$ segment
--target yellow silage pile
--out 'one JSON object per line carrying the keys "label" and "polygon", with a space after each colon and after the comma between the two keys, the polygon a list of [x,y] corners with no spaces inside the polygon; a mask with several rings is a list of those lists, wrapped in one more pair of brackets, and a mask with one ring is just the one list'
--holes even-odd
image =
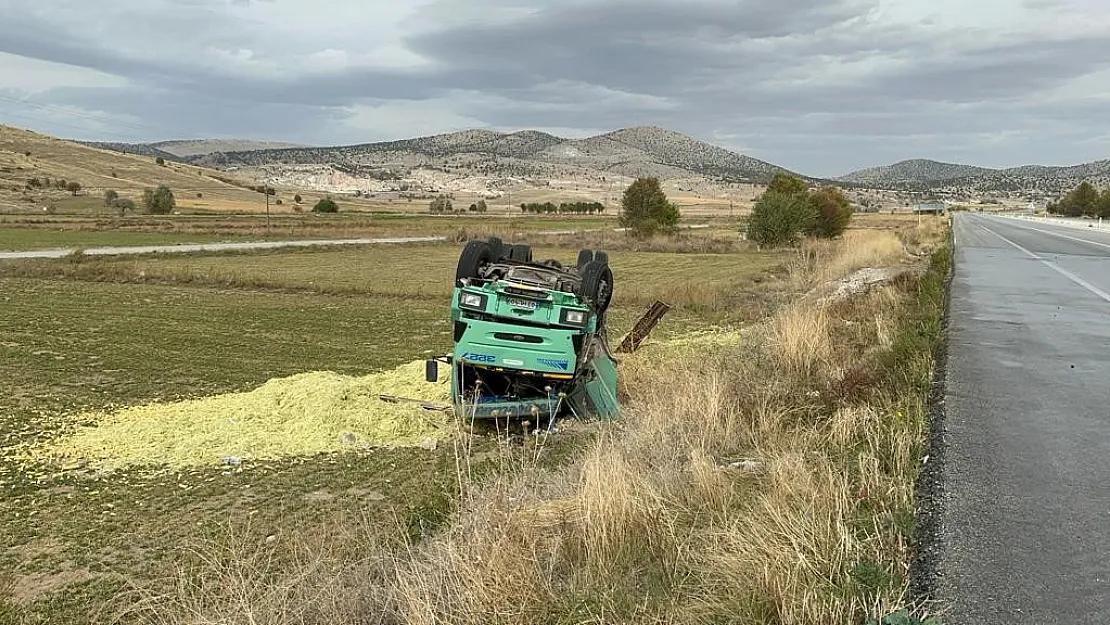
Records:
{"label": "yellow silage pile", "polygon": [[424,381],[424,361],[416,361],[391,370],[356,378],[331,372],[311,372],[270,380],[252,391],[226,394],[172,403],[160,403],[124,408],[114,412],[79,415],[77,419],[95,424],[33,450],[36,459],[109,470],[128,466],[153,465],[183,467],[279,458],[345,450],[370,445],[413,445],[440,435],[449,419],[448,413],[425,410],[419,403],[382,401],[381,394],[447,405],[450,391],[444,374],[436,384]]}

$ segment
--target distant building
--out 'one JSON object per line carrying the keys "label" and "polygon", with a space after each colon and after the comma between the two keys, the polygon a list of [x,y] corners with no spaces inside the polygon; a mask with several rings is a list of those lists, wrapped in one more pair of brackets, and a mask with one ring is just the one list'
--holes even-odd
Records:
{"label": "distant building", "polygon": [[912,212],[915,214],[945,214],[945,204],[942,202],[925,202],[912,205]]}

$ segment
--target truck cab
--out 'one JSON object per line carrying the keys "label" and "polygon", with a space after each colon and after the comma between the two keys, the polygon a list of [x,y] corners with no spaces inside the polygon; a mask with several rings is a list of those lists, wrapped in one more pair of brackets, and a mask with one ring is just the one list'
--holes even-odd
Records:
{"label": "truck cab", "polygon": [[[581,250],[575,265],[565,266],[557,260],[534,262],[530,247],[522,245],[507,246],[497,239],[470,241],[460,254],[451,305],[455,345],[445,361],[451,368],[451,392],[456,413],[468,419],[529,418],[550,423],[556,416],[614,418],[620,408],[616,395],[616,367],[606,341],[605,314],[612,296],[613,278],[606,253]],[[429,378],[437,374],[435,362],[429,361]]]}

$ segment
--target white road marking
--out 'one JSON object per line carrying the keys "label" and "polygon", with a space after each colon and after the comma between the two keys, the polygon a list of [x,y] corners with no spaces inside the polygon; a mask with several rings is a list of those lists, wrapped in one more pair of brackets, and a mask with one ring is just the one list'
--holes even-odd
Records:
{"label": "white road marking", "polygon": [[1090,244],[1110,249],[1110,244],[1106,244],[1067,235],[1030,226],[1026,226],[1027,229],[1033,230],[1038,232],[1076,241]]}
{"label": "white road marking", "polygon": [[1110,295],[1104,291],[1084,280],[1071,272],[1044,258],[1036,254],[981,224],[977,224],[979,227],[996,236],[1025,254],[1030,258],[1041,262],[1061,275],[1087,290],[1105,301],[1110,302]]}

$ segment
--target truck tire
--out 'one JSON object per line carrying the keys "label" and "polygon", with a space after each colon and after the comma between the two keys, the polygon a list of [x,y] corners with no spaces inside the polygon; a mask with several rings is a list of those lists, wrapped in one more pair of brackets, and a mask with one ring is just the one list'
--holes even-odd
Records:
{"label": "truck tire", "polygon": [[599,250],[594,253],[594,260],[602,263],[608,265],[609,258],[607,252]]}
{"label": "truck tire", "polygon": [[461,253],[456,272],[456,284],[465,279],[478,278],[481,267],[494,261],[492,250],[487,241],[469,241]]}
{"label": "truck tire", "polygon": [[518,245],[511,245],[509,252],[509,259],[514,261],[527,263],[532,261],[532,248],[528,245],[520,244]]}
{"label": "truck tire", "polygon": [[500,260],[505,257],[507,249],[501,238],[495,237],[490,237],[488,241],[490,246],[493,258],[495,262]]}
{"label": "truck tire", "polygon": [[577,266],[581,271],[590,261],[594,260],[594,252],[588,249],[582,249],[578,254],[576,267]]}
{"label": "truck tire", "polygon": [[594,261],[589,262],[581,271],[582,278],[579,287],[578,296],[588,302],[599,315],[603,314],[611,302],[613,290],[613,277],[611,269],[607,264],[597,261],[596,256]]}

